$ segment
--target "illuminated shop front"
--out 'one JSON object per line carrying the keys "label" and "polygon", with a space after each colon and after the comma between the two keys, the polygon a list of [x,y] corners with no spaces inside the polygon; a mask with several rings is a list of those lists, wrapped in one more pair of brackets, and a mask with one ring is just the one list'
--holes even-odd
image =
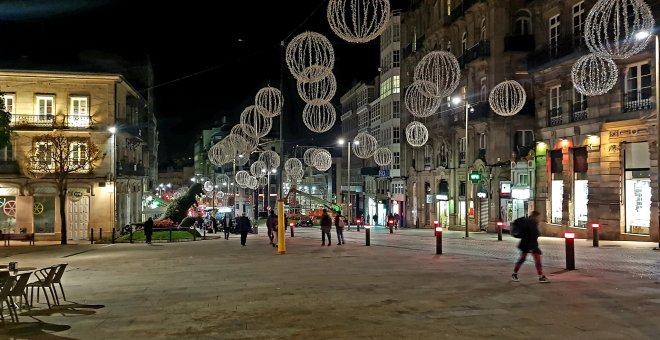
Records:
{"label": "illuminated shop front", "polygon": [[650,235],[651,193],[650,164],[649,147],[648,142],[632,143],[625,144],[625,180],[624,184],[625,188],[625,233]]}

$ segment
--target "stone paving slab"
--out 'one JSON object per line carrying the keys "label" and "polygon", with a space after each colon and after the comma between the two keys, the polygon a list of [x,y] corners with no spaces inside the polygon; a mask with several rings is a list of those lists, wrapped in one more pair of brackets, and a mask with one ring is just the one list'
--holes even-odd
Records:
{"label": "stone paving slab", "polygon": [[566,271],[557,266],[547,267],[552,283],[539,284],[530,264],[520,272],[521,283],[510,282],[511,260],[474,255],[432,255],[433,244],[420,244],[418,249],[412,246],[422,241],[399,237],[403,247],[387,246],[394,238],[366,248],[359,241],[364,235],[347,233],[348,245],[320,247],[317,230],[301,231],[288,240],[287,255],[277,255],[264,234],[249,237],[247,247],[241,247],[235,234],[231,239],[154,245],[128,244],[84,246],[84,251],[73,247],[5,257],[5,261],[16,260],[23,265],[38,267],[65,261],[70,264],[64,280],[69,305],[50,312],[40,303],[31,318],[27,313],[21,316],[21,326],[0,328],[0,335],[13,338],[78,339],[431,339],[505,338],[510,339],[656,339],[660,331],[657,316],[660,312],[659,281],[599,269]]}

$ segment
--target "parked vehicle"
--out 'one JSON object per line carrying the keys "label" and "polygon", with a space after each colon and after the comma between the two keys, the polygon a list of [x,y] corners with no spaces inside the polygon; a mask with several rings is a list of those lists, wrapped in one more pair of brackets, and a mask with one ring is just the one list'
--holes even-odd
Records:
{"label": "parked vehicle", "polygon": [[296,227],[312,227],[313,225],[313,224],[312,220],[306,219],[304,220],[300,220],[296,225]]}

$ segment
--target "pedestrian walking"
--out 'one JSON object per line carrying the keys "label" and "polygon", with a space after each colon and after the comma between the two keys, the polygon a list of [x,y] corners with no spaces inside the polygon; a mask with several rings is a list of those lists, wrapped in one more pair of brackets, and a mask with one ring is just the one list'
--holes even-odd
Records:
{"label": "pedestrian walking", "polygon": [[336,212],[335,215],[335,224],[338,242],[338,246],[339,245],[345,244],[343,233],[344,228],[345,224],[343,216],[341,216],[340,212]]}
{"label": "pedestrian walking", "polygon": [[537,273],[539,277],[539,282],[544,283],[548,283],[549,281],[543,273],[541,259],[542,252],[539,247],[538,240],[539,235],[538,226],[540,217],[540,213],[536,211],[532,211],[529,217],[523,217],[518,219],[513,222],[512,233],[515,237],[519,237],[521,239],[517,247],[521,250],[521,255],[518,261],[516,262],[512,276],[513,281],[518,282],[519,280],[517,273],[522,265],[525,261],[528,253],[532,253]]}
{"label": "pedestrian walking", "polygon": [[397,213],[394,214],[395,224],[395,229],[398,229],[398,227],[400,224],[400,215]]}
{"label": "pedestrian walking", "polygon": [[146,239],[146,244],[151,244],[153,229],[153,227],[154,223],[152,218],[150,216],[147,221],[144,224],[144,232]]}
{"label": "pedestrian walking", "polygon": [[322,246],[326,245],[325,244],[325,238],[327,234],[328,242],[328,246],[332,245],[331,244],[331,238],[330,234],[332,225],[332,220],[328,213],[327,214],[327,209],[323,209],[323,213],[320,219],[320,223],[322,234]]}
{"label": "pedestrian walking", "polygon": [[373,225],[376,226],[377,224],[377,216],[378,218],[377,214],[374,214],[373,217]]}
{"label": "pedestrian walking", "polygon": [[267,229],[268,233],[268,236],[270,240],[270,244],[274,247],[277,247],[277,244],[273,241],[276,237],[277,233],[278,221],[278,216],[276,215],[275,214],[273,210],[271,210],[266,222]]}
{"label": "pedestrian walking", "polygon": [[222,226],[224,234],[224,239],[227,240],[229,239],[230,229],[230,220],[228,216],[226,215],[225,215],[222,221]]}
{"label": "pedestrian walking", "polygon": [[252,228],[250,220],[246,217],[245,213],[242,213],[242,215],[238,220],[238,227],[241,237],[241,244],[242,246],[246,246],[246,242],[248,233],[249,233]]}

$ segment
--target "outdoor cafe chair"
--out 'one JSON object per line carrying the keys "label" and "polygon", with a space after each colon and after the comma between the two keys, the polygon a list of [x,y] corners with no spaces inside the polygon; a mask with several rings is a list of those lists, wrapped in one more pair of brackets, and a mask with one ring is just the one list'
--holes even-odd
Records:
{"label": "outdoor cafe chair", "polygon": [[52,281],[52,288],[54,292],[59,304],[59,298],[55,284],[59,284],[60,290],[63,296],[63,300],[66,301],[66,297],[63,288],[61,281],[64,273],[68,264],[64,263],[62,264],[57,265],[58,268],[56,273]]}
{"label": "outdoor cafe chair", "polygon": [[53,298],[55,304],[59,305],[59,302],[53,290],[52,282],[56,274],[58,266],[54,264],[54,266],[43,268],[35,272],[35,276],[38,280],[28,284],[27,287],[30,288],[30,305],[33,305],[34,289],[37,288],[37,302],[39,302],[39,287],[43,290],[49,309],[52,308],[46,289],[47,288],[49,289]]}
{"label": "outdoor cafe chair", "polygon": [[15,302],[14,297],[19,297],[19,305],[22,309],[23,302],[23,298],[25,298],[25,302],[28,307],[29,311],[30,307],[27,295],[27,287],[29,279],[33,272],[26,272],[16,276],[16,282],[9,295],[10,302],[15,306]]}
{"label": "outdoor cafe chair", "polygon": [[14,285],[16,281],[15,277],[10,276],[4,283],[4,284],[0,290],[0,318],[4,324],[5,320],[3,311],[3,307],[6,303],[12,322],[18,322],[18,317],[16,313],[15,307],[12,301],[11,302],[10,294]]}

